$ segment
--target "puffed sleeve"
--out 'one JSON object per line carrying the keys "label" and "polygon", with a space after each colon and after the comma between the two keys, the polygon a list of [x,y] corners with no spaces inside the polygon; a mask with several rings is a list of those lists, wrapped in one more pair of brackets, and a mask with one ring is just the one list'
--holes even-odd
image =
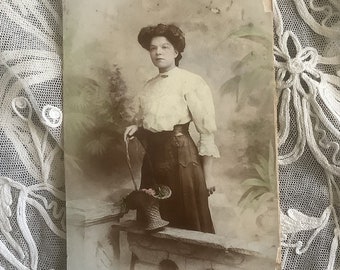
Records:
{"label": "puffed sleeve", "polygon": [[196,128],[200,135],[200,138],[198,144],[198,148],[200,156],[207,156],[220,157],[219,151],[215,143],[214,138],[214,132],[216,131],[215,112],[213,100],[210,88],[202,78],[199,77],[194,80],[194,82],[190,82],[189,89],[185,94],[185,98],[192,117],[194,123]]}

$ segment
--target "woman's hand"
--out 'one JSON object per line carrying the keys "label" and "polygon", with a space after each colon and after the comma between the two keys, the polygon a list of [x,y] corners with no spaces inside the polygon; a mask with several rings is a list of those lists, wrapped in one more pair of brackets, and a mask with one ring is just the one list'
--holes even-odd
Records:
{"label": "woman's hand", "polygon": [[203,161],[203,167],[204,175],[207,187],[208,196],[212,195],[216,190],[214,178],[211,176],[213,175],[212,173],[213,157],[208,156],[204,156],[202,157]]}
{"label": "woman's hand", "polygon": [[206,184],[207,186],[207,191],[209,197],[211,195],[216,191],[216,187],[214,182],[215,182],[212,176],[210,175],[206,175],[208,174],[204,173],[205,175]]}
{"label": "woman's hand", "polygon": [[212,195],[216,190],[215,186],[211,186],[213,187],[207,188],[208,196]]}
{"label": "woman's hand", "polygon": [[132,126],[128,126],[125,130],[124,135],[124,140],[126,143],[129,139],[130,140],[134,139],[134,136],[133,136],[136,132],[138,130],[138,126],[136,125],[130,125]]}

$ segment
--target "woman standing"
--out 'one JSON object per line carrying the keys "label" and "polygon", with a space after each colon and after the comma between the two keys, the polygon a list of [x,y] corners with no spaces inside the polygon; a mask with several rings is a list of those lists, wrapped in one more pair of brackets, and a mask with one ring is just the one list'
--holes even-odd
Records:
{"label": "woman standing", "polygon": [[[123,139],[128,140],[136,136],[144,145],[146,152],[142,165],[141,188],[149,188],[157,184],[168,185],[172,191],[172,196],[168,199],[160,201],[160,211],[162,218],[170,222],[170,226],[211,233],[215,233],[208,205],[208,196],[213,193],[216,188],[212,186],[211,169],[213,157],[219,157],[219,153],[214,141],[214,134],[216,130],[214,106],[210,89],[202,78],[197,75],[178,67],[181,55],[185,47],[185,40],[183,32],[175,25],[157,24],[159,25],[142,28],[138,36],[138,41],[142,47],[149,51],[152,62],[159,70],[159,74],[147,82],[139,98],[140,123],[127,127]],[[188,131],[189,124],[192,120],[200,136],[197,148]]]}

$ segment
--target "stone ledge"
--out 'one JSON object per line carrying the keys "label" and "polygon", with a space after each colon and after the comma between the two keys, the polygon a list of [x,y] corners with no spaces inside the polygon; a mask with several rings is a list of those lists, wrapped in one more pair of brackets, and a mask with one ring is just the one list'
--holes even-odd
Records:
{"label": "stone ledge", "polygon": [[[169,259],[176,263],[182,270],[192,270],[221,269],[225,270],[234,269],[240,269],[244,270],[253,269],[275,269],[275,258],[269,258],[258,252],[245,248],[246,245],[235,245],[241,242],[237,239],[230,239],[224,236],[168,227],[164,228],[164,230],[152,233],[146,231],[138,225],[136,221],[129,220],[121,223],[114,222],[111,228],[115,231],[123,231],[127,232],[127,238],[131,252],[136,256],[136,261],[132,266],[138,263],[155,267],[164,259]],[[131,267],[131,269],[140,269]]]}
{"label": "stone ledge", "polygon": [[112,228],[117,230],[124,231],[137,234],[150,235],[156,238],[165,239],[170,239],[178,241],[182,243],[192,244],[199,245],[205,247],[216,249],[224,250],[224,252],[237,253],[244,255],[254,256],[258,256],[262,257],[263,255],[255,250],[250,250],[246,248],[246,245],[242,245],[237,239],[228,239],[227,237],[213,234],[181,229],[169,227],[165,227],[164,230],[158,232],[152,233],[147,232],[138,225],[136,221],[132,220],[129,220],[124,222],[113,222]]}
{"label": "stone ledge", "polygon": [[[128,242],[131,250],[138,258],[140,260],[147,263],[155,264],[159,263],[161,258],[165,258],[166,254],[168,254],[169,258],[174,255],[178,258],[183,257],[185,261],[205,261],[232,266],[236,266],[255,263],[255,261],[264,263],[267,260],[259,256],[250,255],[246,255],[236,252],[226,251],[225,249],[203,246],[199,244],[185,243],[180,240],[161,238],[157,238],[153,235],[141,234],[137,234],[132,232],[128,232]],[[161,251],[163,255],[159,256]],[[179,259],[175,261],[178,264]]]}

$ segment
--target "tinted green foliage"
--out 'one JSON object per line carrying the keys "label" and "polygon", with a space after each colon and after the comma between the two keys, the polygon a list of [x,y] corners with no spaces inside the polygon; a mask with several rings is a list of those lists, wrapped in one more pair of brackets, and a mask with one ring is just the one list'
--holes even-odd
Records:
{"label": "tinted green foliage", "polygon": [[242,196],[239,201],[239,205],[244,208],[253,207],[256,209],[260,204],[269,201],[273,201],[276,195],[277,186],[276,175],[275,156],[273,147],[270,143],[268,157],[266,158],[259,154],[257,157],[257,163],[253,163],[252,166],[256,172],[256,176],[252,178],[247,179],[242,182],[243,187],[244,185],[247,189]]}
{"label": "tinted green foliage", "polygon": [[68,155],[77,158],[79,165],[83,170],[86,169],[103,170],[109,172],[122,166],[125,160],[121,158],[125,154],[125,149],[123,141],[123,129],[128,124],[125,115],[126,94],[127,88],[125,83],[121,76],[120,67],[114,66],[110,68],[97,68],[94,72],[95,79],[84,76],[74,75],[65,77],[65,82],[67,86],[67,90],[64,95],[64,106],[66,123],[65,132],[65,136],[68,142],[66,151]]}

